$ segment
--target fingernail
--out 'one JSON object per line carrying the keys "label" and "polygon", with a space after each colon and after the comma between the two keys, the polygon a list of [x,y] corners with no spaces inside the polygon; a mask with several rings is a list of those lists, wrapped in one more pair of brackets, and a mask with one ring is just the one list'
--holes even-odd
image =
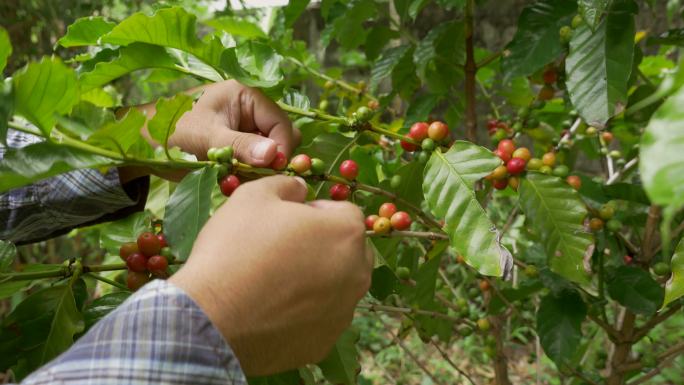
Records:
{"label": "fingernail", "polygon": [[297,176],[296,178],[295,176],[295,180],[300,183],[303,185],[301,186],[307,187],[306,181],[302,178]]}
{"label": "fingernail", "polygon": [[251,150],[251,155],[254,159],[259,160],[264,160],[268,152],[272,147],[274,142],[271,140],[262,140],[257,143]]}

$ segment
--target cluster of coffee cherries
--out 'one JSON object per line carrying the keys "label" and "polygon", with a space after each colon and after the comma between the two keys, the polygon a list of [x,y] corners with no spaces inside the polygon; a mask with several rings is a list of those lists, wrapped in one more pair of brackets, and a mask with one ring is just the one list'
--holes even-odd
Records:
{"label": "cluster of coffee cherries", "polygon": [[611,232],[617,232],[621,230],[623,226],[622,222],[614,217],[616,209],[616,203],[613,201],[609,201],[601,206],[598,210],[595,210],[594,215],[589,222],[589,226],[591,230],[597,232],[605,228],[606,229]]}
{"label": "cluster of coffee cherries", "polygon": [[401,145],[404,150],[408,152],[415,152],[421,149],[416,155],[419,160],[424,163],[428,159],[429,153],[435,149],[439,143],[445,140],[449,134],[449,128],[444,122],[438,121],[433,121],[432,123],[422,122],[414,123],[410,128],[407,137],[420,144],[419,145],[406,141],[401,141]]}
{"label": "cluster of coffee cherries", "polygon": [[555,152],[548,152],[544,154],[541,159],[532,157],[531,151],[525,147],[516,148],[515,142],[510,139],[504,139],[499,142],[494,154],[502,160],[504,164],[499,166],[489,175],[485,179],[491,181],[493,187],[499,190],[502,190],[509,186],[516,191],[520,181],[518,176],[527,170],[540,172],[546,174],[551,174],[559,177],[566,178],[567,183],[576,189],[580,189],[581,181],[578,176],[568,176],[570,169],[564,165],[556,165],[556,156]]}
{"label": "cluster of coffee cherries", "polygon": [[233,158],[234,154],[234,150],[232,146],[228,146],[221,148],[210,148],[207,152],[207,158],[211,161],[217,162],[217,166],[218,171],[217,176],[217,180],[221,191],[224,196],[229,197],[239,187],[241,182],[238,176],[230,173],[234,160]]}
{"label": "cluster of coffee cherries", "polygon": [[155,234],[151,232],[144,232],[138,236],[136,242],[128,242],[121,245],[119,250],[119,254],[121,258],[126,264],[128,270],[127,281],[127,286],[130,290],[135,291],[150,281],[151,276],[160,278],[164,278],[168,277],[167,269],[170,261],[174,259],[163,233]]}
{"label": "cluster of coffee cherries", "polygon": [[375,234],[384,235],[393,230],[401,231],[409,229],[412,222],[412,220],[409,214],[403,211],[398,211],[395,203],[387,202],[379,206],[378,215],[370,215],[366,217],[365,222],[366,228],[373,231]]}

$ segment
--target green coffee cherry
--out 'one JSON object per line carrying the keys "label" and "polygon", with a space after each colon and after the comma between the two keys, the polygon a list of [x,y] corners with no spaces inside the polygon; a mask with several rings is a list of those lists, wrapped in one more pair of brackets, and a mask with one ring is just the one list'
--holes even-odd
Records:
{"label": "green coffee cherry", "polygon": [[621,152],[617,150],[612,150],[614,151],[610,151],[609,156],[614,159],[621,158],[622,156]]}
{"label": "green coffee cherry", "polygon": [[311,161],[311,171],[313,175],[321,175],[325,173],[325,162],[322,160],[318,158],[312,158]]}
{"label": "green coffee cherry", "polygon": [[429,158],[429,154],[425,151],[421,151],[418,155],[418,161],[422,164],[424,164],[428,162]]}
{"label": "green coffee cherry", "polygon": [[596,127],[590,126],[585,130],[585,134],[589,137],[593,137],[597,135],[598,131]]}
{"label": "green coffee cherry", "polygon": [[573,31],[571,27],[569,26],[564,26],[560,28],[559,33],[560,40],[562,44],[568,44],[570,41],[572,37]]}
{"label": "green coffee cherry", "polygon": [[552,169],[550,166],[544,165],[540,167],[538,171],[544,174],[550,175],[552,173]]}
{"label": "green coffee cherry", "polygon": [[499,141],[504,139],[508,136],[506,131],[503,129],[497,129],[497,130],[493,136],[494,140]]}
{"label": "green coffee cherry", "polygon": [[390,183],[390,185],[392,189],[396,189],[400,187],[402,180],[402,179],[400,175],[395,175],[391,178]]}
{"label": "green coffee cherry", "polygon": [[537,158],[531,158],[528,162],[526,166],[528,170],[534,170],[532,171],[539,170],[543,165],[543,163],[541,159]]}
{"label": "green coffee cherry", "polygon": [[207,156],[208,160],[212,161],[216,161],[217,157],[217,153],[218,149],[213,147],[207,151]]}
{"label": "green coffee cherry", "polygon": [[372,118],[373,114],[374,114],[372,110],[365,106],[360,106],[356,112],[356,114],[357,118],[361,121],[367,121]]}
{"label": "green coffee cherry", "polygon": [[553,169],[553,175],[563,178],[567,176],[569,173],[569,168],[565,165],[559,165]]}
{"label": "green coffee cherry", "polygon": [[234,150],[232,146],[227,146],[222,148],[221,148],[216,151],[216,161],[223,163],[227,163],[230,162],[233,157],[234,153]]}
{"label": "green coffee cherry", "polygon": [[318,108],[321,110],[325,110],[324,111],[328,109],[329,103],[327,99],[320,100]]}
{"label": "green coffee cherry", "polygon": [[622,222],[616,219],[611,219],[606,222],[606,227],[609,231],[613,232],[617,232],[621,230],[623,226]]}
{"label": "green coffee cherry", "polygon": [[430,138],[427,138],[423,140],[421,144],[422,149],[429,152],[429,151],[433,151],[435,148],[435,144],[434,140]]}
{"label": "green coffee cherry", "polygon": [[659,262],[653,265],[653,269],[654,273],[660,276],[666,276],[672,273],[669,265],[667,263],[663,262]]}
{"label": "green coffee cherry", "polygon": [[583,22],[582,16],[578,14],[574,16],[571,23],[571,26],[573,29],[577,29]]}
{"label": "green coffee cherry", "polygon": [[404,280],[408,280],[410,277],[410,271],[407,267],[399,266],[401,267],[397,267],[396,272],[398,278]]}
{"label": "green coffee cherry", "polygon": [[526,118],[529,113],[530,112],[528,107],[521,107],[518,111],[518,116],[522,118]]}
{"label": "green coffee cherry", "polygon": [[517,132],[522,130],[523,128],[523,124],[520,122],[516,122],[512,127],[513,130]]}
{"label": "green coffee cherry", "polygon": [[537,277],[539,273],[538,274],[538,269],[533,265],[527,265],[524,270],[525,275],[526,275],[531,278]]}

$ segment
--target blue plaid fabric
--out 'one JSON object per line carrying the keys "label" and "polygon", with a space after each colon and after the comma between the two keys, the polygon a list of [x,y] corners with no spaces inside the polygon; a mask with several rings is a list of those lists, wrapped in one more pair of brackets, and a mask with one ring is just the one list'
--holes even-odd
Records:
{"label": "blue plaid fabric", "polygon": [[220,384],[245,385],[246,381],[237,359],[222,336],[192,299],[180,289],[165,281],[155,280],[141,289],[120,306],[94,326],[66,352],[25,379],[20,385],[68,384],[73,385],[150,385],[164,384],[179,385]]}
{"label": "blue plaid fabric", "polygon": [[[77,226],[95,221],[104,216],[136,205],[147,193],[132,197],[121,186],[117,170],[113,168],[103,174],[97,170],[78,170],[55,177],[42,180],[25,187],[15,189],[0,195],[0,221],[3,225],[0,229],[0,239],[20,243],[25,243],[48,238],[65,232]],[[7,140],[8,148],[20,148],[38,142],[41,138],[9,129]],[[0,163],[7,149],[0,143]]]}

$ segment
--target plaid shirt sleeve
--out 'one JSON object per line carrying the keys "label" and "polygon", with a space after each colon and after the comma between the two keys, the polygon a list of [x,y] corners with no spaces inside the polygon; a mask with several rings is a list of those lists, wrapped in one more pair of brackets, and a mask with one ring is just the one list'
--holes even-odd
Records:
{"label": "plaid shirt sleeve", "polygon": [[221,335],[194,301],[182,290],[165,281],[156,280],[144,287],[93,327],[66,352],[25,379],[20,385],[68,384],[73,385],[156,385],[161,384],[178,385],[215,384],[246,385],[246,381],[234,354]]}
{"label": "plaid shirt sleeve", "polygon": [[[68,232],[75,227],[118,219],[144,208],[149,182],[148,178],[141,178],[124,186],[120,183],[117,170],[113,168],[103,174],[97,170],[78,170],[42,180],[28,186],[11,190],[0,195],[0,221],[3,225],[0,229],[0,239],[22,244],[49,238]],[[7,140],[8,148],[20,148],[38,142],[41,138],[9,129]],[[0,163],[7,149],[0,144]]]}

